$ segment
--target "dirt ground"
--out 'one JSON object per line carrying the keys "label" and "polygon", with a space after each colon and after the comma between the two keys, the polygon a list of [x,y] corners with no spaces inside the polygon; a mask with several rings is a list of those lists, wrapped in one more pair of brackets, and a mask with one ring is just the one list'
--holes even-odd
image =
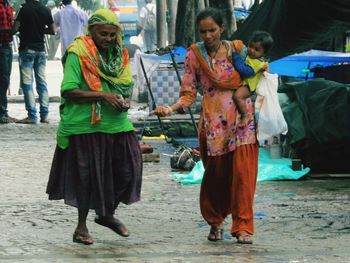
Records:
{"label": "dirt ground", "polygon": [[[255,218],[256,234],[254,238],[254,245],[237,245],[229,234],[230,218],[226,218],[225,239],[221,242],[210,242],[206,239],[209,229],[199,212],[199,185],[181,186],[170,177],[169,157],[162,154],[174,152],[172,146],[162,141],[155,140],[146,142],[156,147],[155,151],[161,153],[161,160],[159,163],[144,163],[142,201],[130,206],[121,206],[118,210],[118,216],[128,227],[131,233],[130,237],[123,238],[93,222],[94,212],[90,212],[88,226],[96,242],[91,247],[72,243],[72,235],[77,217],[75,209],[65,205],[60,201],[48,201],[45,190],[55,145],[55,136],[58,120],[58,104],[51,104],[50,124],[24,125],[14,124],[0,125],[0,258],[0,262],[350,262],[350,180],[314,180],[267,182],[258,183],[255,200]],[[25,117],[24,104],[9,104],[9,111],[15,117]]]}

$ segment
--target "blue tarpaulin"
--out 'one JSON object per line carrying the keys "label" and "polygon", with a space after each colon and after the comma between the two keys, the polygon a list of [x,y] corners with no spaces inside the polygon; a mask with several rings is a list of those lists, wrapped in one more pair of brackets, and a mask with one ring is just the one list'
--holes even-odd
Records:
{"label": "blue tarpaulin", "polygon": [[[300,77],[305,77],[308,69],[312,69],[316,67],[324,67],[344,63],[350,63],[350,53],[334,52],[315,50],[309,50],[309,51],[288,56],[270,63],[270,72],[283,76]],[[310,74],[309,78],[313,76]]]}

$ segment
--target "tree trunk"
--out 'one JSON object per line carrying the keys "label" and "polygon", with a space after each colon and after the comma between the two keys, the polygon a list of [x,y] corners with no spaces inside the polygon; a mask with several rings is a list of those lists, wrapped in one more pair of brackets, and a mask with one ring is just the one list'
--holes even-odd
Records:
{"label": "tree trunk", "polygon": [[222,38],[225,39],[229,39],[233,31],[232,30],[232,26],[233,4],[232,0],[210,0],[210,6],[213,7],[221,9],[222,13],[223,13],[223,17],[225,28],[224,33],[223,31]]}
{"label": "tree trunk", "polygon": [[194,0],[179,0],[177,11],[178,9],[176,20],[176,25],[175,44],[178,45],[182,45],[186,47],[193,43],[195,40],[195,4]]}
{"label": "tree trunk", "polygon": [[166,33],[166,27],[163,25],[166,25],[166,0],[158,0],[156,1],[157,5],[157,16],[156,14],[157,21],[157,44],[158,48],[161,48],[166,46],[166,42],[167,38]]}
{"label": "tree trunk", "polygon": [[205,0],[197,0],[197,4],[198,10],[199,12],[204,9],[206,8]]}
{"label": "tree trunk", "polygon": [[169,17],[168,22],[168,44],[171,45],[175,43],[175,33],[176,17],[178,0],[167,0],[168,13]]}
{"label": "tree trunk", "polygon": [[197,13],[209,4],[210,7],[215,7],[221,9],[223,14],[225,28],[224,32],[222,36],[223,39],[229,39],[236,27],[235,21],[233,15],[233,0],[179,0],[178,5],[178,9],[176,23],[176,45],[182,45],[187,46],[192,43],[199,39],[198,33],[196,38],[196,25],[195,23]]}
{"label": "tree trunk", "polygon": [[[203,0],[196,0],[195,3],[195,18],[198,14],[198,13],[204,9],[205,9],[205,1]],[[195,40],[196,42],[200,41],[200,36],[196,23],[195,24]]]}

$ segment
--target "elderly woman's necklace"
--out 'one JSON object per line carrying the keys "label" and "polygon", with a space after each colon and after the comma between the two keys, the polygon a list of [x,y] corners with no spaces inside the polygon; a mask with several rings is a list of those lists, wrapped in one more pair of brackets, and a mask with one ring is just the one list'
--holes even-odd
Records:
{"label": "elderly woman's necklace", "polygon": [[211,64],[215,64],[216,63],[216,59],[215,59],[217,54],[221,47],[221,42],[220,42],[218,47],[215,52],[213,56],[209,56],[211,57]]}

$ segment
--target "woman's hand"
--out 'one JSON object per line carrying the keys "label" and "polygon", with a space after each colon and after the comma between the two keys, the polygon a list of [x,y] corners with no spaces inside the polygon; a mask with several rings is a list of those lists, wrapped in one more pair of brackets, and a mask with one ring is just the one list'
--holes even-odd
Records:
{"label": "woman's hand", "polygon": [[268,63],[264,65],[263,69],[265,72],[269,72],[270,71],[269,64]]}
{"label": "woman's hand", "polygon": [[262,73],[267,72],[269,73],[270,68],[269,70],[269,64],[265,64],[258,72],[258,73]]}
{"label": "woman's hand", "polygon": [[152,115],[156,115],[162,117],[169,116],[171,115],[173,111],[171,107],[169,106],[159,106],[155,108],[151,113]]}
{"label": "woman's hand", "polygon": [[104,100],[108,103],[113,107],[119,110],[120,111],[125,111],[125,102],[121,95],[112,93],[110,92],[103,92],[102,95]]}
{"label": "woman's hand", "polygon": [[123,102],[122,108],[122,112],[124,112],[128,111],[129,107],[130,109],[131,103],[129,98],[125,98]]}

